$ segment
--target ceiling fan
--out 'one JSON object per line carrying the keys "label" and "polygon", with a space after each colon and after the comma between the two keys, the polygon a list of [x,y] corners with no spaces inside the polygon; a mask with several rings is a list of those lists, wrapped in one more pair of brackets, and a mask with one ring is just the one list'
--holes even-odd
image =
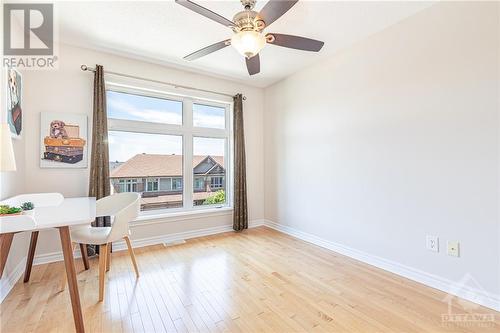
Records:
{"label": "ceiling fan", "polygon": [[263,30],[283,15],[299,1],[297,0],[269,0],[259,13],[253,10],[257,0],[240,0],[245,9],[234,16],[232,21],[212,11],[189,0],[176,0],[177,3],[197,13],[232,29],[234,34],[231,38],[216,43],[203,48],[184,57],[187,60],[194,60],[231,45],[241,54],[245,57],[247,69],[250,76],[260,72],[260,62],[259,53],[266,44],[270,44],[294,49],[317,52],[323,47],[324,42],[316,40],[298,36],[274,33],[268,33],[264,34]]}

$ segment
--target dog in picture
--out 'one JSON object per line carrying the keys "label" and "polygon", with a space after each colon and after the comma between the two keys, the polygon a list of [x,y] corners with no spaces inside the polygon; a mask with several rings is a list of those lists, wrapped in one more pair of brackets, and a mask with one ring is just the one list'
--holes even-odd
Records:
{"label": "dog in picture", "polygon": [[50,127],[50,137],[53,138],[60,139],[64,139],[68,138],[67,132],[66,131],[64,127],[65,127],[65,123],[59,120],[55,120],[51,122]]}

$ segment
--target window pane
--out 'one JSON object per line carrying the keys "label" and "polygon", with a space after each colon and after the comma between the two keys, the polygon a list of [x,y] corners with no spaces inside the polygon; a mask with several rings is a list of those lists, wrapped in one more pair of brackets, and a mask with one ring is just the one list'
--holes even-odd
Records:
{"label": "window pane", "polygon": [[193,126],[198,127],[225,129],[225,108],[220,107],[210,106],[199,104],[193,104]]}
{"label": "window pane", "polygon": [[141,194],[141,210],[147,211],[156,209],[179,208],[183,206],[182,185],[183,169],[182,140],[181,136],[138,133],[115,131],[109,131],[108,135],[110,158],[110,174],[112,189],[115,193],[124,192],[137,192]]}
{"label": "window pane", "polygon": [[171,190],[171,178],[161,178],[160,181],[160,190],[162,191],[166,191]]}
{"label": "window pane", "polygon": [[158,191],[158,179],[154,178],[152,179],[148,179],[147,184],[147,191],[150,192]]}
{"label": "window pane", "polygon": [[216,205],[221,206],[226,204],[226,189],[224,156],[225,146],[225,139],[195,137],[193,140],[193,180],[193,202],[194,206],[207,205]]}
{"label": "window pane", "polygon": [[109,118],[160,123],[182,125],[182,102],[178,101],[152,97],[112,91],[107,90],[107,112]]}
{"label": "window pane", "polygon": [[194,189],[195,191],[199,190],[203,190],[204,188],[204,177],[195,177],[194,182]]}

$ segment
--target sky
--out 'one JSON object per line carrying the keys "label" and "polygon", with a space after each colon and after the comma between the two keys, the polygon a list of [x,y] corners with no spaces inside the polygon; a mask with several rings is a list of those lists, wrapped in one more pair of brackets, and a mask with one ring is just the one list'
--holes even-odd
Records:
{"label": "sky", "polygon": [[[182,102],[107,91],[107,110],[109,118],[123,119],[173,124],[182,124]],[[111,131],[108,135],[110,155],[110,161],[124,162],[137,154],[145,153],[154,154],[182,154],[182,136]],[[193,125],[201,127],[224,128],[224,109],[205,105],[193,104]],[[225,139],[193,138],[193,154],[198,155],[224,155]]]}

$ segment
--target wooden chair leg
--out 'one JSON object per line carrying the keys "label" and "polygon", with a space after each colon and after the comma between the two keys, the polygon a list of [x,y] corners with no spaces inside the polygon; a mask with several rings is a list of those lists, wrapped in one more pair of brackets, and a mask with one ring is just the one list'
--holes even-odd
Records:
{"label": "wooden chair leg", "polygon": [[107,256],[106,261],[106,271],[107,273],[110,269],[111,255],[111,251],[112,243],[109,243],[107,247],[107,253],[106,251]]}
{"label": "wooden chair leg", "polygon": [[108,248],[108,244],[102,244],[104,245],[100,245],[99,262],[99,302],[102,302],[104,297],[104,289],[105,281],[106,265]]}
{"label": "wooden chair leg", "polygon": [[87,250],[86,244],[81,244],[80,242],[79,247],[80,245],[80,251],[82,256],[82,260],[84,265],[85,270],[88,270],[89,268],[89,264]]}
{"label": "wooden chair leg", "polygon": [[130,240],[128,236],[125,236],[124,238],[126,242],[129,254],[131,258],[134,268],[137,278],[139,277],[139,273],[137,265],[135,256]]}
{"label": "wooden chair leg", "polygon": [[31,273],[34,258],[37,242],[39,231],[35,231],[31,233],[31,235],[30,244],[27,258],[23,282],[26,283],[29,281]]}

